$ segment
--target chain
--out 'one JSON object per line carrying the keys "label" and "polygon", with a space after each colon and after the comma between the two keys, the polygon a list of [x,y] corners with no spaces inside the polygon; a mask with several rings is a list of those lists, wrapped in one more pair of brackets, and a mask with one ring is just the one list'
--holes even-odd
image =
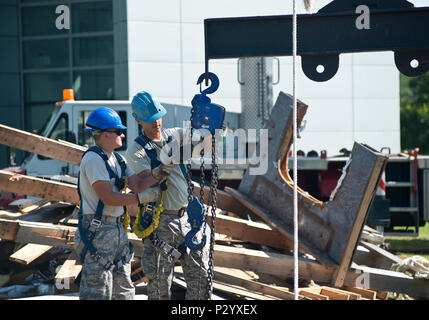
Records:
{"label": "chain", "polygon": [[207,289],[209,297],[207,298],[210,299],[211,297],[212,286],[213,272],[213,263],[214,251],[215,237],[216,215],[217,192],[218,180],[218,168],[216,156],[216,138],[214,134],[212,136],[212,160],[211,164],[212,172],[210,188],[210,195],[211,217],[210,247],[209,251],[208,274],[208,280]]}
{"label": "chain", "polygon": [[193,146],[192,141],[193,133],[193,129],[192,125],[194,116],[194,111],[192,107],[191,109],[191,116],[190,121],[191,119],[190,134],[190,145],[191,143],[190,149],[191,157],[186,165],[186,170],[188,178],[187,180],[188,204],[192,203],[193,197],[193,192],[194,190],[192,182],[192,177],[191,166],[192,158]]}

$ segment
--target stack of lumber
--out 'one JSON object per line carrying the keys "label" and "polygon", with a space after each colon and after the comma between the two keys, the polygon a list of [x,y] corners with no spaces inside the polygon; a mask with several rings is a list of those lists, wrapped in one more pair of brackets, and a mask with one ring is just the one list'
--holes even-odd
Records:
{"label": "stack of lumber", "polygon": [[[262,222],[257,222],[237,217],[236,213],[232,214],[218,209],[216,224],[216,240],[214,260],[213,292],[229,299],[284,300],[292,300],[294,296],[292,287],[293,279],[293,260],[289,242],[279,232]],[[76,210],[70,210],[70,204],[51,202],[31,212],[21,214],[17,216],[17,212],[3,211],[0,216],[0,245],[4,254],[8,246],[9,256],[1,256],[0,265],[4,268],[5,264],[10,268],[7,273],[9,281],[3,281],[0,285],[4,287],[23,283],[24,279],[40,266],[40,261],[55,259],[61,263],[56,271],[53,284],[69,284],[65,291],[64,286],[55,287],[56,293],[67,293],[78,290],[75,282],[82,268],[73,250],[73,238],[77,228]],[[387,270],[371,268],[375,280],[373,288],[357,288],[354,281],[347,281],[347,285],[336,289],[331,282],[335,269],[319,263],[312,257],[303,253],[300,262],[300,299],[324,300],[333,299],[349,300],[380,299],[386,298],[385,292],[398,287],[406,289],[406,283],[412,285],[413,279]],[[146,279],[140,265],[141,241],[133,234],[129,232],[129,237],[135,246],[136,255],[132,264],[132,278],[136,286],[145,285]],[[180,287],[187,288],[181,267],[176,266],[174,284]],[[378,250],[367,250],[372,254],[382,255],[383,249],[377,246]],[[355,279],[356,271],[350,271],[350,279]],[[413,290],[400,290],[412,296]],[[50,252],[57,248],[56,256]],[[60,252],[58,248],[69,249]],[[398,283],[406,279],[403,285]],[[415,293],[421,292],[416,288]]]}
{"label": "stack of lumber", "polygon": [[[0,190],[45,199],[38,202],[11,205],[11,210],[0,212],[0,291],[5,287],[22,283],[31,272],[37,271],[41,261],[56,261],[57,265],[54,274],[50,279],[56,291],[78,290],[75,282],[78,278],[82,268],[73,250],[73,241],[77,226],[77,206],[79,202],[76,185],[33,177],[0,170]],[[293,241],[287,228],[268,208],[256,203],[238,190],[227,188],[217,193],[216,236],[214,259],[214,293],[233,299],[282,300],[294,298],[292,285],[294,276]],[[300,223],[300,228],[310,235],[311,228],[307,223],[314,223],[320,227],[315,233],[322,232],[327,245],[334,241],[337,248],[341,247],[343,254],[337,257],[310,241],[299,241],[299,298],[304,299],[343,299],[347,300],[366,299],[386,299],[388,292],[402,293],[412,297],[429,298],[429,281],[415,278],[404,273],[389,270],[401,260],[383,248],[383,235],[364,225],[365,210],[360,210],[358,218],[350,222],[351,236],[341,235],[341,230],[318,217],[322,212],[308,213]],[[84,151],[81,147],[45,138],[0,125],[0,143],[71,163],[77,164]],[[133,262],[133,280],[138,288],[144,284],[146,279],[140,265],[142,241],[129,232],[129,239],[133,242],[136,256]],[[175,287],[187,287],[180,266],[175,269]],[[336,234],[336,241],[329,240],[329,230]],[[209,187],[204,187],[206,204],[209,197]],[[195,183],[194,194],[199,194],[200,187]],[[340,189],[337,196],[341,199],[345,190]],[[337,243],[342,236],[347,245]],[[130,207],[130,213],[135,215],[136,207]],[[366,206],[370,202],[367,197]],[[208,222],[212,223],[209,215]]]}

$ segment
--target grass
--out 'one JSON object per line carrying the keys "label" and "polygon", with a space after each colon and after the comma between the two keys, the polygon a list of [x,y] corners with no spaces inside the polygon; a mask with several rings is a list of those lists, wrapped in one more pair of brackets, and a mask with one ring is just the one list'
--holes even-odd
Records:
{"label": "grass", "polygon": [[416,255],[421,256],[429,260],[429,222],[427,222],[424,227],[419,227],[419,237],[391,236],[386,236],[385,241],[388,245],[388,250],[393,253],[400,256],[410,257]]}

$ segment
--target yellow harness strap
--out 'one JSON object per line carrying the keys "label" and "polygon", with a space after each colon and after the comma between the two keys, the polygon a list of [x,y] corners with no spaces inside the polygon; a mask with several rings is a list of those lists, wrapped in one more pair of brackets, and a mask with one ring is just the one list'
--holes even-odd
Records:
{"label": "yellow harness strap", "polygon": [[143,213],[143,209],[139,206],[139,211],[136,218],[135,222],[132,228],[133,233],[138,237],[143,239],[147,237],[154,231],[158,228],[160,214],[164,211],[163,202],[165,191],[162,191],[161,194],[160,202],[154,211],[155,213],[152,222],[150,226],[143,230],[141,230],[140,225],[140,217],[141,217]]}

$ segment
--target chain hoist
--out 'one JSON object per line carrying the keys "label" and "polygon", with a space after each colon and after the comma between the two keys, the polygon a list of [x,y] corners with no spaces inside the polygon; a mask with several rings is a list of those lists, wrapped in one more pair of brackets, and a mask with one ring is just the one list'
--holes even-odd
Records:
{"label": "chain hoist", "polygon": [[[216,151],[216,129],[222,128],[225,115],[225,107],[213,103],[206,95],[215,92],[219,86],[219,78],[214,74],[209,72],[200,76],[197,82],[200,86],[200,94],[195,95],[192,101],[191,118],[191,155],[192,153],[192,142],[193,132],[195,129],[200,131],[201,142],[200,161],[200,195],[199,199],[193,195],[193,187],[189,179],[188,184],[188,220],[191,225],[191,230],[186,236],[186,245],[192,250],[202,250],[206,243],[206,231],[207,223],[206,210],[204,207],[204,188],[205,184],[204,159],[204,145],[205,137],[203,128],[211,134],[212,151],[211,168],[210,192],[207,206],[208,204],[211,208],[211,225],[208,270],[207,299],[211,298],[213,271],[213,264],[215,235],[216,213],[217,190],[218,180],[218,169]],[[211,86],[202,91],[201,84],[206,75],[211,82]],[[196,235],[200,230],[203,225],[202,240],[198,243],[196,239]],[[189,162],[186,166],[189,178],[191,177],[191,163]],[[200,274],[200,284],[201,282],[201,272]]]}

